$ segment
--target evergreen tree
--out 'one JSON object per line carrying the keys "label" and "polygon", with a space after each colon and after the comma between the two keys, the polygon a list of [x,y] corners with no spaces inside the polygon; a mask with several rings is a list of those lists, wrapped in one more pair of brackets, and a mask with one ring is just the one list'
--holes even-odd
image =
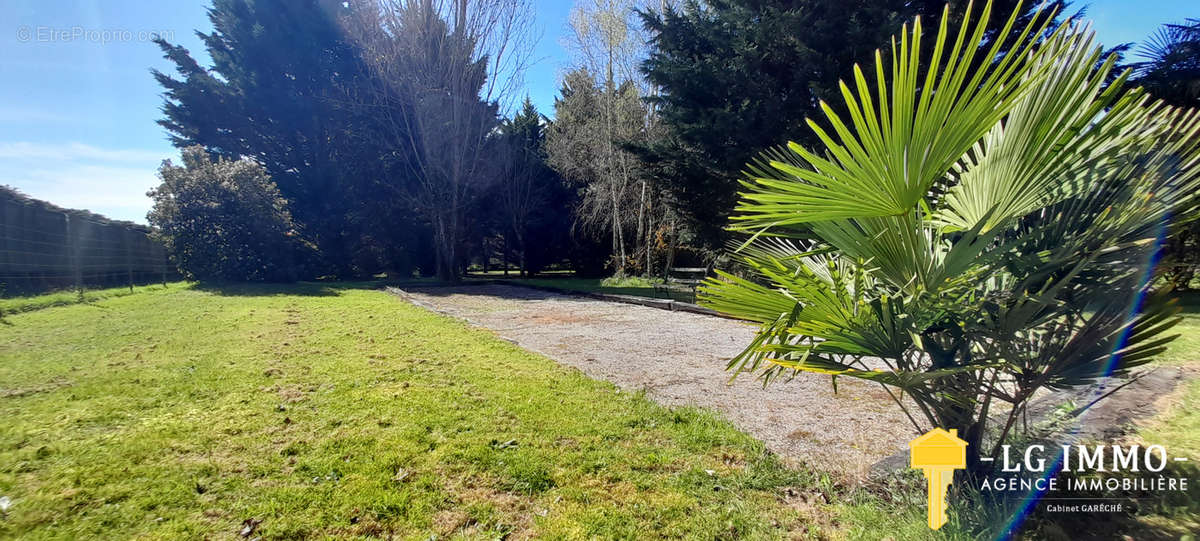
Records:
{"label": "evergreen tree", "polygon": [[487,205],[500,208],[498,213],[493,209],[499,231],[506,239],[513,238],[521,274],[535,273],[564,256],[569,251],[571,214],[575,201],[562,179],[546,163],[546,121],[527,96],[519,111],[511,118],[502,123],[497,145],[504,170]]}
{"label": "evergreen tree", "polygon": [[[1182,24],[1166,24],[1147,39],[1136,52],[1143,60],[1129,65],[1133,70],[1133,83],[1144,87],[1151,96],[1177,107],[1200,107],[1200,19],[1190,19]],[[1173,223],[1157,271],[1175,290],[1189,290],[1200,268],[1200,220],[1181,217]]]}
{"label": "evergreen tree", "polygon": [[474,216],[469,215],[477,197],[488,188],[494,168],[488,157],[490,138],[499,124],[499,104],[509,76],[497,58],[520,48],[529,13],[526,0],[500,0],[485,3],[466,0],[396,0],[358,11],[349,20],[348,31],[360,48],[371,74],[366,111],[379,120],[378,138],[397,159],[388,161],[412,181],[404,189],[388,192],[404,199],[430,224],[438,277],[447,281],[457,281],[465,269]]}
{"label": "evergreen tree", "polygon": [[616,275],[652,270],[644,263],[651,248],[647,232],[654,231],[651,222],[660,222],[654,213],[660,206],[654,203],[661,198],[643,180],[647,175],[629,149],[630,145],[645,145],[648,139],[647,121],[648,111],[635,84],[630,80],[614,87],[599,81],[585,68],[566,73],[560,95],[555,102],[556,117],[547,134],[547,156],[549,165],[580,192],[580,202],[576,211],[576,221],[586,233],[610,238],[611,253],[609,265]]}
{"label": "evergreen tree", "polygon": [[374,268],[354,268],[356,250],[374,249],[362,241],[365,232],[378,230],[368,217],[385,212],[377,206],[386,202],[370,196],[370,184],[378,172],[369,169],[385,151],[362,143],[356,132],[369,129],[369,117],[354,113],[363,108],[350,106],[367,73],[353,44],[346,39],[338,19],[349,14],[351,4],[329,0],[215,0],[208,12],[214,32],[199,35],[212,59],[212,68],[202,68],[185,48],[157,40],[166,57],[176,64],[177,77],[154,70],[154,76],[164,89],[163,119],[158,122],[170,132],[173,143],[180,148],[200,144],[210,151],[229,158],[250,157],[264,165],[289,203],[306,236],[317,243],[330,270],[342,275],[371,272]]}
{"label": "evergreen tree", "polygon": [[[723,229],[737,197],[738,179],[757,152],[793,141],[807,146],[816,143],[804,120],[820,116],[820,102],[841,103],[838,80],[851,72],[854,63],[871,59],[877,48],[889,55],[888,38],[899,33],[903,23],[920,14],[925,28],[936,30],[946,3],[942,0],[707,0],[686,0],[677,8],[641,11],[642,19],[651,36],[651,52],[642,69],[659,93],[649,98],[661,120],[664,135],[640,149],[639,156],[671,193],[679,211],[704,247],[715,252],[723,247],[726,237]],[[995,1],[986,40],[996,39],[995,32],[1019,3],[1015,0]],[[1018,19],[1028,20],[1037,7],[1026,1]],[[951,13],[963,13],[962,1],[951,1]],[[1056,1],[1045,9],[1061,8],[1065,3]]]}

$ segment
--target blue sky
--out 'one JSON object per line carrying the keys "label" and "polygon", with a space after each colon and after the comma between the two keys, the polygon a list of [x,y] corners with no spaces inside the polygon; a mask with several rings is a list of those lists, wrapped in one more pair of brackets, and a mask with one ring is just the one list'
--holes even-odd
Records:
{"label": "blue sky", "polygon": [[[148,38],[153,33],[164,34],[196,53],[201,48],[193,30],[210,30],[206,14],[207,1],[59,0],[7,0],[0,3],[0,129],[0,184],[9,184],[34,197],[72,208],[85,208],[115,218],[143,222],[150,203],[143,193],[158,183],[154,174],[161,160],[178,156],[155,121],[160,117],[160,90],[148,72],[153,67],[166,71],[171,68]],[[1087,10],[1104,45],[1141,40],[1162,23],[1200,16],[1200,6],[1193,0],[1095,0]],[[543,35],[534,52],[534,63],[525,76],[525,90],[544,113],[550,113],[567,54],[560,43],[571,2],[567,0],[537,0],[536,23]]]}

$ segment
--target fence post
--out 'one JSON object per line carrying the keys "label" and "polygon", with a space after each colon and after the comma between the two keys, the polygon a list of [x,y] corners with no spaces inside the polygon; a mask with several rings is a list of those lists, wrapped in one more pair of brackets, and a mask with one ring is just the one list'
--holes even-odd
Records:
{"label": "fence post", "polygon": [[72,228],[70,213],[64,213],[66,228],[67,244],[69,252],[75,287],[79,299],[82,300],[84,295],[82,280],[82,274],[80,264],[80,247],[75,233]]}
{"label": "fence post", "polygon": [[130,239],[130,234],[132,231],[128,228],[122,228],[122,238],[125,249],[128,285],[130,291],[132,294],[134,285],[133,272],[132,243]]}

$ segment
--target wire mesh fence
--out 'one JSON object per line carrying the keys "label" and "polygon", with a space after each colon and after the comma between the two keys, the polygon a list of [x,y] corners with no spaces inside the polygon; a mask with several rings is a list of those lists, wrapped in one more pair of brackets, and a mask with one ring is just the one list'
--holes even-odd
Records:
{"label": "wire mesh fence", "polygon": [[3,295],[8,296],[56,290],[110,287],[166,281],[177,277],[162,244],[153,238],[149,228],[129,222],[114,221],[86,211],[65,209],[26,196],[12,189],[0,186],[0,283]]}

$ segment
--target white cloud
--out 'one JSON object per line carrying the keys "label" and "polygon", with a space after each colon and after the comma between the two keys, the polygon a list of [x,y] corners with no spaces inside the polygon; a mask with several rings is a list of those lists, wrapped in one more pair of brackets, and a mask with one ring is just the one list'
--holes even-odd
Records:
{"label": "white cloud", "polygon": [[157,169],[161,161],[172,156],[174,152],[139,149],[109,149],[75,142],[59,144],[20,142],[0,142],[0,184],[11,185],[28,195],[63,207],[85,209],[116,219],[130,220],[145,223],[145,216],[152,205],[145,193],[158,184]]}
{"label": "white cloud", "polygon": [[48,144],[24,142],[0,142],[0,159],[35,159],[68,160],[72,161],[81,160],[93,160],[107,162],[158,162],[171,156],[159,151],[132,149],[106,149],[76,142],[60,144]]}
{"label": "white cloud", "polygon": [[27,108],[0,107],[0,123],[9,124],[42,124],[46,123],[59,124],[68,122],[72,119],[66,115],[54,112]]}
{"label": "white cloud", "polygon": [[145,193],[158,183],[155,171],[139,168],[116,167],[99,165],[80,165],[57,168],[29,170],[24,179],[31,189],[22,191],[35,198],[52,200],[55,204],[73,208],[89,208],[93,206],[137,206],[145,197]]}

